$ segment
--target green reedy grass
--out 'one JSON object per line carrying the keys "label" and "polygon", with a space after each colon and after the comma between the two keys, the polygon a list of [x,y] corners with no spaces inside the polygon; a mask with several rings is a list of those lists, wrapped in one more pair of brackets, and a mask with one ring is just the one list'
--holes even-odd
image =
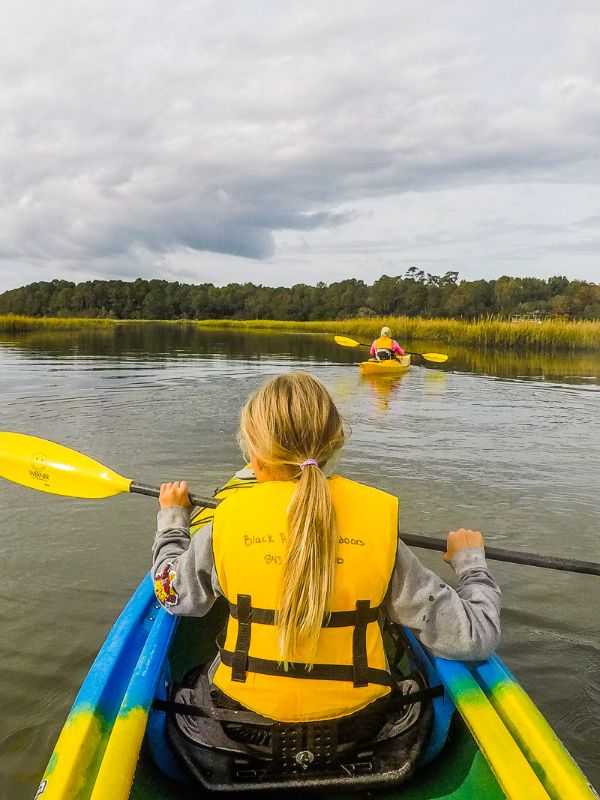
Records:
{"label": "green reedy grass", "polygon": [[48,317],[40,318],[21,315],[0,315],[0,330],[5,331],[18,333],[43,329],[50,330],[74,330],[86,328],[106,328],[114,326],[116,321],[111,319],[67,318],[54,318]]}
{"label": "green reedy grass", "polygon": [[38,318],[16,315],[0,315],[0,330],[15,333],[39,330],[52,330],[109,329],[121,324],[145,324],[196,325],[202,328],[229,328],[268,331],[293,331],[297,332],[346,335],[367,342],[372,341],[384,325],[390,326],[394,337],[402,344],[414,340],[426,340],[432,343],[464,344],[495,349],[525,349],[537,351],[580,350],[600,350],[600,322],[581,321],[577,322],[560,319],[550,319],[539,322],[518,320],[512,321],[490,318],[469,321],[452,319],[429,319],[402,317],[354,318],[345,320],[300,322],[283,320],[204,320],[196,322],[181,320],[158,321],[152,320],[129,320],[74,318]]}
{"label": "green reedy grass", "polygon": [[468,344],[492,348],[515,349],[519,348],[546,351],[575,349],[579,350],[600,349],[600,322],[576,322],[559,319],[549,319],[541,322],[525,321],[510,321],[492,318],[470,321],[451,319],[429,319],[402,317],[377,317],[373,318],[354,318],[345,320],[300,322],[271,320],[205,320],[197,323],[200,327],[284,330],[345,335],[368,342],[372,341],[378,334],[382,326],[386,325],[391,328],[394,338],[401,343],[417,339],[443,343]]}
{"label": "green reedy grass", "polygon": [[185,325],[196,324],[192,321],[179,319],[175,320],[126,320],[110,318],[46,317],[33,317],[22,315],[0,315],[0,331],[6,331],[16,333],[40,330],[59,330],[72,331],[84,329],[111,329],[118,325],[139,325],[148,324]]}

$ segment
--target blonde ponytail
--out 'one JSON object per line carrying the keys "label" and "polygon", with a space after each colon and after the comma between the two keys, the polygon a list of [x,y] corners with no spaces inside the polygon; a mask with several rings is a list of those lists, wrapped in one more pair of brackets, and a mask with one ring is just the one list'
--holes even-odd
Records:
{"label": "blonde ponytail", "polygon": [[292,660],[298,654],[300,646],[306,649],[305,662],[310,664],[314,660],[323,619],[332,593],[336,552],[336,529],[334,509],[326,477],[318,467],[310,466],[303,469],[295,492],[288,510],[288,539],[282,577],[278,620],[280,652],[284,661]]}
{"label": "blonde ponytail", "polygon": [[322,469],[344,442],[343,421],[325,387],[308,373],[293,373],[276,377],[262,386],[250,399],[242,411],[240,439],[244,451],[265,466],[298,482],[287,512],[286,553],[282,569],[277,620],[280,656],[284,663],[297,659],[302,650],[302,661],[312,664],[316,653],[323,619],[327,613],[333,589],[337,542],[335,513],[327,479]]}

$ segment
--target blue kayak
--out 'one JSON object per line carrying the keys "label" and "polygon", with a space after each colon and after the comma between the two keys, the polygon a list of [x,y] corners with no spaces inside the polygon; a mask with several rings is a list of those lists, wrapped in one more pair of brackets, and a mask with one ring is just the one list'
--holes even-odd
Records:
{"label": "blue kayak", "polygon": [[[165,698],[171,679],[180,679],[193,665],[211,660],[215,651],[214,639],[228,611],[218,603],[206,618],[179,619],[168,614],[156,600],[152,578],[146,575],[110,631],[79,692],[61,732],[36,795],[42,800],[120,800],[125,798],[181,800],[198,796],[198,786],[186,784],[180,767],[165,738],[165,712],[152,710],[153,702]],[[415,773],[405,782],[390,785],[378,796],[410,800],[465,800],[474,798],[522,800],[592,800],[596,793],[538,709],[500,659],[495,655],[483,662],[467,663],[434,657],[406,632],[432,686],[443,686],[443,693],[431,700],[432,724]],[[233,477],[216,496],[225,499],[232,491],[250,490],[255,481]],[[199,536],[214,512],[200,508],[193,519],[192,534]],[[348,788],[359,790],[362,784],[357,778],[354,785],[326,788],[332,800],[348,797]]]}

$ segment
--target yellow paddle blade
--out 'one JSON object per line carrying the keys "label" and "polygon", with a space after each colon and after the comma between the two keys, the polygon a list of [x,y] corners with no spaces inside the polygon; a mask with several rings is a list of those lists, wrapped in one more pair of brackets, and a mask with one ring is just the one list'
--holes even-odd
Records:
{"label": "yellow paddle blade", "polygon": [[121,476],[94,460],[71,449],[47,440],[23,434],[0,432],[0,476],[23,486],[45,492],[59,495],[83,498],[103,498],[129,491],[131,481]]}
{"label": "yellow paddle blade", "polygon": [[430,361],[439,363],[443,363],[448,360],[448,355],[439,353],[425,353],[421,354],[423,358]]}
{"label": "yellow paddle blade", "polygon": [[347,347],[352,347],[363,346],[359,342],[353,339],[347,337],[339,336],[334,336],[334,341],[339,345]]}

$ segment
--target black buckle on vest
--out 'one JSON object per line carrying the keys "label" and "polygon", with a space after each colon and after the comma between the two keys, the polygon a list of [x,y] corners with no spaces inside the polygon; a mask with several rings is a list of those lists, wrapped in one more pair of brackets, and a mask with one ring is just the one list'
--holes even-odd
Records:
{"label": "black buckle on vest", "polygon": [[252,615],[251,596],[238,594],[237,598],[238,620],[238,631],[236,645],[231,667],[232,671],[231,680],[238,682],[245,682],[248,663],[248,656],[251,638],[251,629]]}

